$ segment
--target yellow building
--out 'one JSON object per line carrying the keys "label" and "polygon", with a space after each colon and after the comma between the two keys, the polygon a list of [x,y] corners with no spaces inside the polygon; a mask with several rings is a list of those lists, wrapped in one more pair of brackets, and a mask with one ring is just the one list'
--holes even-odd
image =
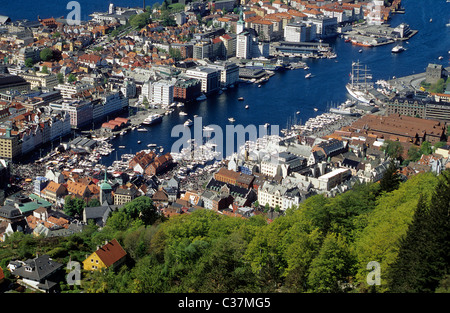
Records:
{"label": "yellow building", "polygon": [[126,252],[117,241],[118,240],[114,239],[109,242],[104,245],[105,246],[100,247],[83,261],[83,266],[84,270],[88,270],[92,271],[110,267],[114,268],[125,262]]}
{"label": "yellow building", "polygon": [[0,136],[0,158],[6,159],[9,160],[13,160],[13,159],[21,154],[21,146],[18,135],[12,135],[11,133],[11,129],[7,128],[5,132],[7,132],[2,136]]}

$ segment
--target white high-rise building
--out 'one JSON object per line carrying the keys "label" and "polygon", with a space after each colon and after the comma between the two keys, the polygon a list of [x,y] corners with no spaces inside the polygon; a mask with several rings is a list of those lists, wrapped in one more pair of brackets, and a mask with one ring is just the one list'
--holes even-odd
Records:
{"label": "white high-rise building", "polygon": [[153,96],[152,103],[157,104],[165,105],[167,106],[173,103],[174,89],[174,83],[170,81],[165,80],[161,80],[159,81],[154,83],[153,86]]}
{"label": "white high-rise building", "polygon": [[141,93],[139,96],[139,100],[142,104],[146,98],[149,104],[150,103],[151,103],[153,99],[153,85],[152,81],[149,80],[143,84],[141,91]]}
{"label": "white high-rise building", "polygon": [[252,36],[249,32],[245,31],[237,35],[236,48],[236,57],[238,58],[249,59],[251,58],[252,46]]}

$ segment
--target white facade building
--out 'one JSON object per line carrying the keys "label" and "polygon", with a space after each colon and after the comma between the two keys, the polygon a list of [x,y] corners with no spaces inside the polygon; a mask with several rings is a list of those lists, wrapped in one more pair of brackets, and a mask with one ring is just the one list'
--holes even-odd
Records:
{"label": "white facade building", "polygon": [[201,81],[201,91],[207,94],[211,92],[216,91],[219,87],[219,83],[220,71],[216,69],[208,67],[199,67],[195,69],[191,69],[186,71],[186,76],[190,78],[194,78]]}
{"label": "white facade building", "polygon": [[153,94],[152,103],[159,104],[167,106],[173,103],[174,91],[174,83],[170,81],[165,80],[161,80],[156,82],[153,84]]}
{"label": "white facade building", "polygon": [[251,58],[252,46],[252,37],[250,33],[246,31],[244,31],[237,35],[236,46],[236,57],[238,58],[249,59]]}

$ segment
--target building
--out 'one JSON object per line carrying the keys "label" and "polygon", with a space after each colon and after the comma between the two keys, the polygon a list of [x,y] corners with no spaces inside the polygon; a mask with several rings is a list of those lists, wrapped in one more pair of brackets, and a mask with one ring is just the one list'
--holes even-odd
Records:
{"label": "building", "polygon": [[442,65],[438,64],[435,64],[429,63],[426,69],[426,80],[425,78],[426,83],[433,84],[437,83],[440,79],[444,77],[444,69]]}
{"label": "building", "polygon": [[33,259],[29,259],[24,262],[15,262],[14,271],[13,269],[11,274],[20,278],[19,282],[25,286],[36,290],[49,293],[58,290],[58,272],[63,268],[63,264],[57,262],[53,260],[47,255],[42,255]]}
{"label": "building", "polygon": [[213,57],[213,46],[209,40],[207,41],[200,41],[196,43],[193,47],[193,58],[196,59],[209,59]]}
{"label": "building", "polygon": [[220,75],[219,79],[221,88],[222,87],[227,87],[236,83],[239,79],[239,68],[235,63],[231,62],[224,62],[216,61],[216,62],[212,64],[208,64],[208,67],[215,69],[220,71]]}
{"label": "building", "polygon": [[70,122],[71,128],[78,129],[91,124],[93,120],[93,106],[91,101],[83,100],[61,99],[50,103],[49,107],[59,112],[63,111],[68,112],[70,116]]}
{"label": "building", "polygon": [[116,268],[124,262],[127,255],[125,251],[117,241],[118,240],[114,239],[109,242],[105,243],[102,247],[98,247],[97,250],[87,257],[83,262],[83,269],[92,271],[96,270],[100,270],[108,268]]}
{"label": "building", "polygon": [[20,76],[30,83],[30,87],[31,89],[36,88],[47,88],[51,90],[58,85],[58,80],[56,75],[52,74],[45,74],[37,72],[36,74],[26,73],[21,73]]}
{"label": "building", "polygon": [[49,182],[48,178],[41,176],[37,176],[34,181],[34,189],[33,191],[36,195],[41,196],[41,192],[42,192]]}
{"label": "building", "polygon": [[236,35],[234,34],[225,34],[219,37],[222,40],[225,52],[225,57],[227,58],[234,57],[236,54]]}
{"label": "building", "polygon": [[100,202],[102,205],[106,203],[107,204],[113,204],[114,201],[113,196],[112,189],[111,185],[107,182],[107,173],[105,169],[104,181],[100,184]]}
{"label": "building", "polygon": [[197,79],[191,78],[178,78],[174,86],[174,100],[184,102],[190,101],[196,99],[201,93],[201,81]]}
{"label": "building", "polygon": [[286,210],[294,205],[298,205],[303,199],[297,187],[288,187],[275,183],[266,181],[258,190],[258,202],[262,207],[267,205],[271,208],[275,208],[277,207],[281,210]]}
{"label": "building", "polygon": [[115,190],[114,195],[114,205],[120,206],[130,202],[136,198],[139,194],[138,190],[134,185],[127,188],[127,186],[120,187]]}
{"label": "building", "polygon": [[251,59],[252,48],[253,40],[251,33],[247,31],[243,31],[237,35],[236,42],[236,56],[237,58],[246,59]]}
{"label": "building", "polygon": [[309,24],[297,22],[298,23],[293,23],[287,24],[284,30],[284,40],[288,42],[306,42],[314,40],[316,37],[317,30],[316,29],[316,25],[311,23]]}
{"label": "building", "polygon": [[67,194],[67,190],[65,186],[62,184],[57,183],[52,181],[51,180],[42,192],[42,197],[47,200],[51,202],[56,203],[60,202]]}
{"label": "building", "polygon": [[83,211],[83,222],[87,224],[90,222],[88,221],[93,221],[94,223],[100,227],[102,227],[106,225],[107,220],[112,212],[114,211],[115,207],[107,204],[97,207],[86,207]]}
{"label": "building", "polygon": [[212,68],[202,66],[195,69],[190,69],[186,71],[186,77],[192,78],[200,80],[201,84],[201,91],[206,94],[213,92],[219,89],[219,85],[220,71]]}
{"label": "building", "polygon": [[20,93],[20,94],[24,93],[28,93],[31,89],[31,84],[28,82],[23,78],[19,76],[7,74],[0,74],[0,93],[16,91]]}
{"label": "building", "polygon": [[0,158],[2,158],[7,160],[12,161],[21,154],[22,150],[21,143],[18,135],[13,135],[11,129],[9,128],[8,127],[0,138]]}
{"label": "building", "polygon": [[412,144],[421,145],[425,140],[433,144],[440,141],[445,141],[446,137],[446,127],[444,123],[437,120],[423,119],[410,116],[405,116],[397,114],[393,114],[386,116],[366,115],[355,121],[348,129],[352,131],[358,129],[363,130],[362,135],[367,136],[371,136],[381,138],[385,140],[399,141]]}
{"label": "building", "polygon": [[153,91],[152,94],[152,103],[158,104],[162,105],[167,106],[173,103],[174,97],[174,87],[175,83],[171,81],[165,80],[160,80],[152,84]]}
{"label": "building", "polygon": [[75,83],[71,83],[59,84],[59,85],[55,87],[55,89],[60,91],[62,97],[68,99],[72,98],[72,96],[86,90],[90,89],[94,86],[88,83],[76,82]]}
{"label": "building", "polygon": [[221,167],[214,175],[214,179],[221,182],[228,183],[233,185],[237,185],[238,179],[240,175],[240,173],[230,170],[224,167]]}
{"label": "building", "polygon": [[351,177],[351,170],[346,168],[339,168],[318,177],[319,184],[319,188],[317,189],[329,191],[333,188],[339,185],[349,178]]}
{"label": "building", "polygon": [[316,34],[318,38],[328,38],[333,37],[337,35],[337,18],[335,17],[329,17],[322,16],[318,17],[308,17],[307,22],[315,25],[316,29]]}

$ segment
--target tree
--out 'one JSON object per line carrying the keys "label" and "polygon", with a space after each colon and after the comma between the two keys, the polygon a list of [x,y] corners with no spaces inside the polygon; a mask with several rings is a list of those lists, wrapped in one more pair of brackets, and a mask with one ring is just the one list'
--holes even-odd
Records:
{"label": "tree", "polygon": [[162,21],[162,25],[166,27],[175,26],[177,25],[175,20],[170,14],[167,10],[161,13],[161,17],[160,17]]}
{"label": "tree", "polygon": [[422,250],[426,247],[426,239],[424,238],[425,218],[428,208],[423,196],[420,196],[412,222],[408,229],[406,236],[400,240],[400,247],[397,259],[391,266],[388,273],[388,282],[390,291],[395,292],[418,292],[418,282],[423,279],[419,273],[425,264],[420,252]]}
{"label": "tree", "polygon": [[45,66],[42,66],[41,73],[48,74],[49,74],[49,72],[47,66],[43,65]]}
{"label": "tree", "polygon": [[88,202],[87,207],[96,207],[101,206],[101,204],[99,200],[97,199],[92,199]]}
{"label": "tree", "polygon": [[70,83],[77,81],[77,79],[75,75],[71,73],[68,75],[67,82]]}
{"label": "tree", "polygon": [[179,49],[169,48],[169,53],[170,57],[177,61],[180,61],[182,58],[181,51]]}
{"label": "tree", "polygon": [[64,77],[63,73],[58,73],[57,75],[57,79],[59,84],[64,84]]}
{"label": "tree", "polygon": [[48,48],[44,48],[40,53],[40,57],[42,61],[48,61],[52,59],[53,57],[53,53],[52,49]]}
{"label": "tree", "polygon": [[419,147],[412,145],[408,150],[407,154],[408,156],[407,160],[414,162],[419,160],[420,159],[422,154]]}
{"label": "tree", "polygon": [[344,292],[345,284],[349,282],[349,277],[353,275],[353,267],[355,263],[355,259],[351,254],[350,249],[346,241],[342,236],[330,233],[325,239],[316,258],[312,261],[310,271],[308,278],[308,282],[313,292]]}
{"label": "tree", "polygon": [[145,196],[141,196],[126,204],[122,207],[121,211],[125,212],[131,219],[139,218],[143,221],[145,225],[150,225],[154,223],[160,216],[157,210],[152,201],[149,197]]}
{"label": "tree", "polygon": [[432,146],[430,142],[426,141],[425,141],[421,144],[420,151],[421,153],[427,155],[431,154],[433,152],[432,150]]}
{"label": "tree", "polygon": [[64,212],[68,215],[73,217],[78,216],[82,216],[84,208],[86,207],[86,204],[84,200],[75,197],[70,195],[69,195],[65,197],[64,210]]}
{"label": "tree", "polygon": [[449,271],[450,267],[448,260],[450,255],[450,223],[448,218],[450,205],[450,171],[447,170],[440,175],[438,184],[431,199],[428,203],[420,196],[414,217],[405,237],[400,242],[400,246],[398,257],[395,262],[391,267],[389,273],[389,284],[392,292],[434,292],[445,278]]}
{"label": "tree", "polygon": [[403,147],[400,142],[396,141],[386,140],[381,148],[385,153],[385,154],[394,159],[401,159],[401,157],[403,153]]}
{"label": "tree", "polygon": [[397,173],[398,169],[394,161],[391,161],[382,178],[380,181],[380,185],[381,191],[390,192],[398,188],[398,187],[400,183],[400,175]]}
{"label": "tree", "polygon": [[33,67],[34,63],[32,58],[27,58],[25,61],[25,66],[30,68]]}

